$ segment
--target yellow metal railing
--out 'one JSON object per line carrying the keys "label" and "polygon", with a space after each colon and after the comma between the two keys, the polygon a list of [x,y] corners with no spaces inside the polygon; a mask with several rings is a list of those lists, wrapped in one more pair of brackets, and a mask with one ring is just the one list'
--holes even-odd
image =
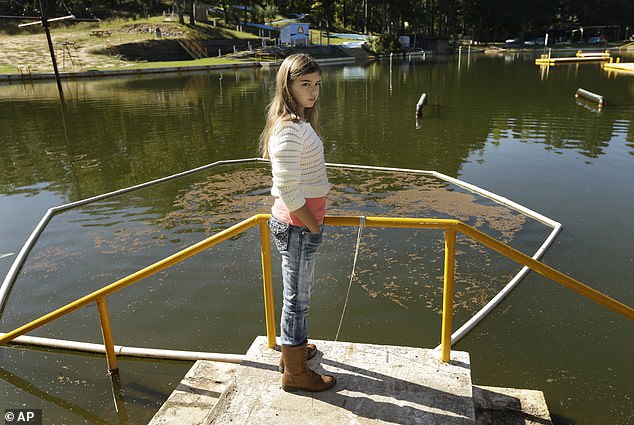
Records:
{"label": "yellow metal railing", "polygon": [[[268,346],[273,349],[276,344],[275,318],[270,245],[270,232],[267,224],[270,214],[258,214],[202,241],[60,308],[12,331],[0,336],[0,345],[5,344],[16,338],[42,326],[86,305],[95,302],[98,308],[108,367],[111,371],[117,369],[117,361],[106,302],[106,296],[199,253],[252,227],[259,225],[260,232],[265,314]],[[627,306],[528,256],[457,220],[445,219],[426,219],[366,217],[364,225],[368,227],[421,228],[445,230],[445,257],[443,303],[441,338],[441,361],[446,362],[450,361],[454,283],[456,234],[460,233],[477,241],[511,259],[580,294],[634,321],[634,309]],[[329,217],[324,221],[329,226],[360,226],[361,217]]]}

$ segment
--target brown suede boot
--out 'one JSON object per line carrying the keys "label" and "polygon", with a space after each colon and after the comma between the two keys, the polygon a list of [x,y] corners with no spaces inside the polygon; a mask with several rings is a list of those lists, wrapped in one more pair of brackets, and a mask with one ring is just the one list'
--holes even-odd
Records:
{"label": "brown suede boot", "polygon": [[[307,360],[309,360],[313,358],[317,353],[317,348],[315,344],[309,343],[307,345],[306,343],[307,356]],[[285,368],[283,356],[280,356],[280,360],[278,369],[280,373],[283,373]]]}
{"label": "brown suede boot", "polygon": [[307,363],[307,354],[306,343],[298,346],[282,346],[282,354],[285,366],[285,370],[282,377],[282,387],[285,391],[292,392],[299,390],[315,392],[323,391],[328,389],[335,385],[336,380],[333,376],[320,374],[309,369]]}

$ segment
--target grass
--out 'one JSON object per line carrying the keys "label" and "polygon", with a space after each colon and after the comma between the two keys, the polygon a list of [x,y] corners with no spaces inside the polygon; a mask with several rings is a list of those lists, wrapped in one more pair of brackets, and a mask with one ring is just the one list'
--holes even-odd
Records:
{"label": "grass", "polygon": [[131,66],[118,68],[116,67],[107,69],[110,70],[117,70],[140,69],[159,68],[182,67],[217,65],[223,64],[224,65],[229,65],[250,62],[249,60],[243,60],[227,58],[211,57],[213,58],[206,58],[194,60],[176,61],[154,62],[138,62]]}
{"label": "grass", "polygon": [[16,67],[9,65],[0,64],[0,74],[16,74],[20,71]]}
{"label": "grass", "polygon": [[[211,22],[197,22],[196,26],[182,25],[172,21],[166,21],[164,16],[154,16],[147,19],[115,18],[99,22],[86,22],[58,24],[51,26],[51,33],[55,44],[63,41],[74,42],[84,54],[82,58],[83,65],[81,69],[73,69],[73,71],[92,70],[118,70],[183,67],[217,65],[230,65],[256,61],[267,61],[266,57],[255,58],[249,55],[243,57],[217,56],[195,60],[154,62],[140,61],[122,61],[116,56],[107,55],[110,47],[126,43],[140,43],[156,39],[155,30],[160,25],[164,39],[178,39],[194,37],[212,40],[254,40],[253,45],[259,45],[260,38],[254,34],[237,31],[234,26],[225,25],[220,19],[215,19],[216,26]],[[34,29],[30,26],[28,31],[17,30],[17,23],[15,28],[8,28],[6,24],[0,27],[0,43],[5,38],[4,48],[9,49],[7,59],[0,66],[0,74],[15,74],[19,72],[19,67],[31,66],[32,72],[49,72],[50,60],[41,28]],[[110,37],[99,37],[91,36],[92,30],[103,30],[112,32]],[[319,43],[319,30],[312,28],[311,35],[313,43]],[[337,45],[349,40],[344,38],[330,38],[330,45]],[[322,44],[328,44],[325,31],[322,31]],[[21,36],[11,41],[12,35]],[[68,69],[59,69],[64,73]]]}
{"label": "grass", "polygon": [[[333,37],[328,38],[325,30],[321,30],[321,44],[326,45],[328,44],[333,45],[340,45],[345,42],[354,41],[360,41],[355,38]],[[309,30],[310,34],[311,40],[313,44],[319,44],[320,36],[320,30],[312,28]]]}
{"label": "grass", "polygon": [[[168,68],[188,67],[217,65],[231,65],[248,63],[251,60],[247,59],[243,60],[223,57],[213,57],[194,60],[155,62],[131,62],[130,66],[103,68],[89,67],[80,71],[89,71],[93,70],[106,71],[115,71],[141,69]],[[5,74],[17,74],[19,69],[10,65],[0,65],[0,75]]]}
{"label": "grass", "polygon": [[[166,21],[164,16],[156,16],[145,19],[124,19],[120,18],[108,20],[98,23],[91,23],[77,24],[77,28],[82,32],[96,29],[114,31],[119,31],[136,26],[140,27],[146,25],[152,27],[173,28],[183,32],[187,35],[195,35],[202,38],[221,39],[243,39],[258,38],[256,35],[235,30],[233,26],[229,26],[216,20],[218,24],[214,26],[212,23],[204,22],[197,22],[196,26],[182,25],[175,21]],[[185,21],[190,22],[187,16]],[[153,36],[153,34],[148,33],[148,35]]]}

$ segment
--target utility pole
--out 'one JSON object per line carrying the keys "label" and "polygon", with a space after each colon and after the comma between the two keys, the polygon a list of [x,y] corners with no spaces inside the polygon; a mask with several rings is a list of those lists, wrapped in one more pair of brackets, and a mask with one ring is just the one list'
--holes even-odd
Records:
{"label": "utility pole", "polygon": [[61,100],[64,101],[62,85],[60,77],[49,27],[51,22],[59,22],[69,20],[91,22],[98,22],[98,19],[94,18],[76,18],[73,14],[65,16],[53,18],[50,18],[50,14],[51,10],[50,5],[51,0],[38,0],[40,7],[40,17],[22,16],[0,16],[0,19],[31,20],[34,21],[17,25],[21,28],[34,25],[41,25],[44,29],[46,36],[54,71],[56,81]]}
{"label": "utility pole", "polygon": [[49,49],[53,66],[56,82],[60,97],[62,101],[64,100],[63,91],[62,87],[61,80],[58,69],[52,41],[49,28],[48,15],[48,0],[39,0],[40,5],[41,17],[41,22],[46,34]]}

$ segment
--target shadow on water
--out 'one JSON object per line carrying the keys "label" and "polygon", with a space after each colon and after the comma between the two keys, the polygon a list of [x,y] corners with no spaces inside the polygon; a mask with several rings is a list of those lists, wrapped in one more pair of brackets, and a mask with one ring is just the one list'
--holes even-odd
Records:
{"label": "shadow on water", "polygon": [[47,392],[42,390],[30,382],[0,367],[0,379],[17,388],[23,392],[31,395],[49,404],[54,405],[79,416],[86,420],[89,423],[100,424],[110,424],[111,422],[105,420],[80,406],[59,397],[52,395]]}

